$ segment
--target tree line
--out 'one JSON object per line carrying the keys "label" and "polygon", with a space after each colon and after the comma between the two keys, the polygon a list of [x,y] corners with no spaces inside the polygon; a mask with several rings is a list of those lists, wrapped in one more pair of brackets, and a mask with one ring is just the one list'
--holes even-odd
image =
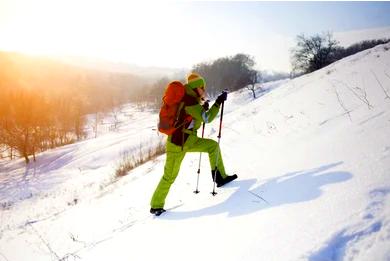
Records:
{"label": "tree line", "polygon": [[[206,79],[206,85],[207,93],[210,97],[214,97],[222,91],[226,89],[230,91],[234,91],[248,86],[252,91],[254,95],[255,91],[254,87],[256,83],[260,82],[262,73],[254,69],[255,63],[254,58],[247,54],[235,54],[237,55],[223,57],[213,61],[200,63],[193,66],[191,71],[199,74]],[[184,83],[186,82],[184,73],[183,75],[178,75],[171,77],[164,77],[150,85],[145,89],[144,96],[147,100],[153,103],[155,108],[159,108],[161,104],[161,99],[168,83],[174,80],[178,80]]]}
{"label": "tree line", "polygon": [[367,40],[356,43],[346,47],[339,46],[339,43],[333,37],[332,33],[324,33],[322,34],[318,34],[311,36],[306,36],[303,34],[298,35],[296,39],[297,43],[296,47],[292,51],[292,56],[291,58],[293,71],[292,72],[293,75],[298,75],[312,72],[322,68],[334,62],[343,58],[357,53],[367,49],[372,48],[380,44],[384,44],[390,42],[390,39],[381,39]]}
{"label": "tree line", "polygon": [[[200,63],[193,66],[191,70],[200,74],[206,79],[207,89],[208,94],[213,97],[225,89],[233,91],[243,88],[248,88],[252,93],[255,99],[256,84],[293,77],[312,72],[322,68],[336,61],[359,52],[373,47],[377,45],[390,42],[390,39],[384,39],[368,40],[353,44],[348,47],[341,47],[330,32],[311,36],[298,35],[296,39],[296,47],[292,50],[291,55],[292,71],[288,73],[279,72],[275,73],[270,73],[266,71],[259,71],[255,69],[255,62],[253,57],[247,54],[238,54],[231,56],[222,57],[212,61]],[[147,90],[144,94],[144,98],[156,104],[155,108],[158,108],[166,85],[173,80],[180,80],[185,83],[184,77],[178,78],[169,78],[165,77],[148,86]]]}
{"label": "tree line", "polygon": [[208,95],[215,96],[224,89],[229,89],[230,91],[234,91],[255,83],[259,81],[260,77],[260,73],[254,69],[255,63],[254,58],[247,54],[237,54],[233,56],[223,57],[210,62],[206,62],[195,65],[192,70],[199,73],[206,79],[207,89]]}
{"label": "tree line", "polygon": [[145,80],[131,74],[96,71],[69,65],[48,59],[33,57],[11,53],[0,53],[0,108],[0,156],[6,156],[10,158],[23,157],[28,164],[32,155],[34,161],[36,153],[84,139],[85,133],[86,115],[91,113],[108,111],[124,103],[135,100],[145,84]]}

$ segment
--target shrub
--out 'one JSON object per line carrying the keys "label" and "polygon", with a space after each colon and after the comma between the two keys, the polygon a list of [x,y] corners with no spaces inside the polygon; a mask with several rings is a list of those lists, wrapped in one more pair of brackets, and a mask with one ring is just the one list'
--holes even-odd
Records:
{"label": "shrub", "polygon": [[153,144],[145,142],[139,144],[138,149],[134,149],[123,152],[115,172],[115,176],[118,178],[127,175],[128,172],[137,167],[151,160],[152,160],[165,153],[165,141],[161,139],[156,143],[158,144]]}

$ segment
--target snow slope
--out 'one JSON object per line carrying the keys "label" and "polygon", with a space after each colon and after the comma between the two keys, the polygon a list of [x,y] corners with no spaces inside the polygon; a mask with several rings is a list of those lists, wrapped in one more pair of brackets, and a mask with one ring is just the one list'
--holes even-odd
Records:
{"label": "snow slope", "polygon": [[[3,206],[0,216],[0,260],[154,260],[306,260],[314,261],[337,260],[390,260],[390,96],[390,43],[350,56],[316,72],[296,79],[269,83],[255,101],[247,90],[231,93],[226,103],[221,144],[226,169],[232,173],[238,173],[239,179],[220,189],[215,197],[211,196],[212,185],[207,156],[202,157],[202,163],[199,194],[194,194],[199,153],[188,154],[183,162],[180,173],[168,196],[166,207],[172,209],[157,219],[148,214],[150,198],[162,174],[165,155],[143,165],[117,181],[113,177],[116,162],[124,150],[139,147],[139,141],[157,142],[159,138],[151,129],[157,116],[149,112],[140,113],[137,120],[129,121],[128,128],[41,154],[36,164],[25,167],[21,161],[1,165],[0,200]],[[219,124],[217,120],[207,126],[206,136],[216,139]]]}

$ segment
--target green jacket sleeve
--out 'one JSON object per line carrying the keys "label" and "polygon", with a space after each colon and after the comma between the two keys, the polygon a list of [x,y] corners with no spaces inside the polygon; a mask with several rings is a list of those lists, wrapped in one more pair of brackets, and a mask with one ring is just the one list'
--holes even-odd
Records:
{"label": "green jacket sleeve", "polygon": [[213,121],[217,115],[219,111],[219,107],[218,105],[214,103],[214,105],[206,112],[200,104],[198,104],[191,106],[186,106],[185,109],[186,113],[190,115],[197,121],[201,123],[202,122],[208,123]]}

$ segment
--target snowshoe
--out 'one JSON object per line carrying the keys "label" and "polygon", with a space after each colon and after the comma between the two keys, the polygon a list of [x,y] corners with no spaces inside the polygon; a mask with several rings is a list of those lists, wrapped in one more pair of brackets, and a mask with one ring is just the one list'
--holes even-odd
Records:
{"label": "snowshoe", "polygon": [[162,208],[151,208],[150,211],[150,213],[156,215],[154,216],[159,216],[163,213],[167,211],[166,210]]}
{"label": "snowshoe", "polygon": [[[220,187],[234,180],[238,177],[236,174],[232,175],[229,176],[229,175],[224,178],[222,178],[222,176],[218,170],[216,170],[216,174],[214,176],[214,171],[212,171],[212,175],[213,181],[215,181],[218,187]],[[215,176],[215,180],[214,179]]]}

